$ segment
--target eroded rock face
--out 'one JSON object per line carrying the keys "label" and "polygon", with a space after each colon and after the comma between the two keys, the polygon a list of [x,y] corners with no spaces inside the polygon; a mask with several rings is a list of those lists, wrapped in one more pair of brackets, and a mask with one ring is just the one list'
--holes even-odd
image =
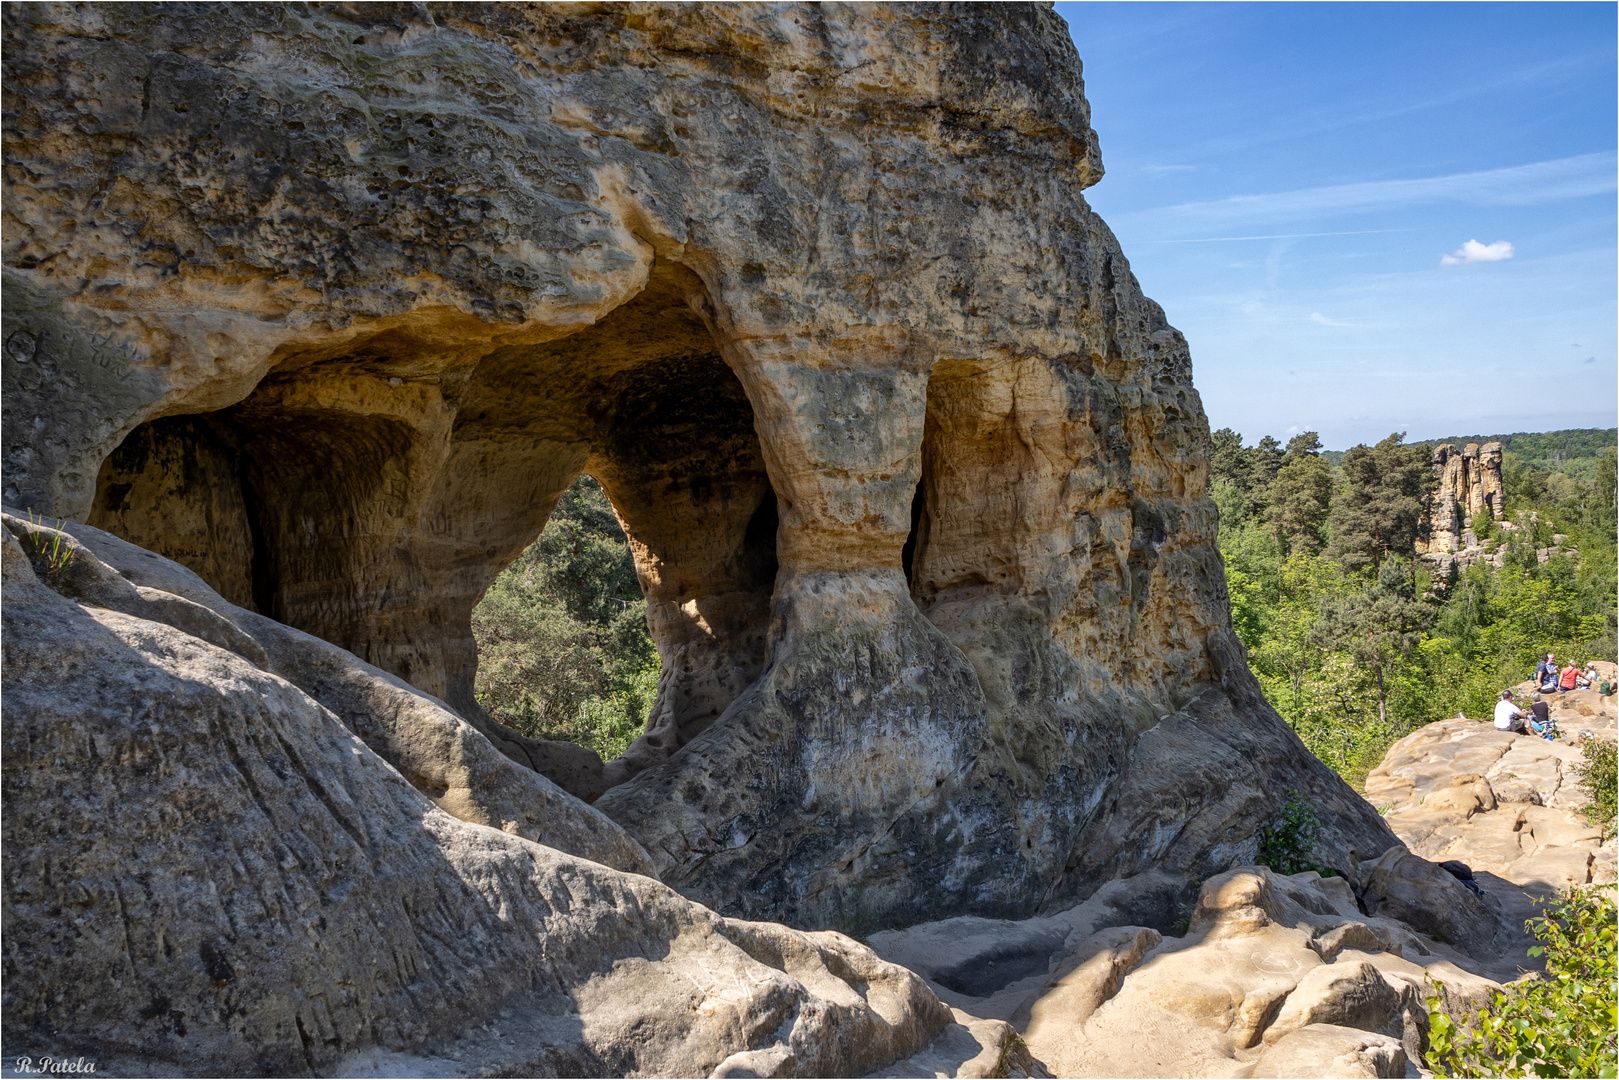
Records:
{"label": "eroded rock face", "polygon": [[1459,553],[1468,546],[1464,534],[1470,535],[1470,521],[1477,514],[1488,512],[1494,520],[1501,521],[1504,516],[1504,491],[1502,474],[1503,446],[1497,441],[1482,444],[1469,443],[1462,447],[1447,443],[1436,447],[1433,454],[1433,466],[1438,485],[1429,513],[1431,532],[1426,544],[1427,553],[1437,556]]}
{"label": "eroded rock face", "polygon": [[[606,818],[507,760],[445,708],[329,645],[230,606],[179,566],[84,528],[82,546],[7,516],[4,533],[4,793],[7,809],[4,988],[5,1054],[86,1056],[114,1075],[707,1075],[739,1055],[767,1053],[804,1075],[856,1075],[921,1051],[953,1018],[918,979],[842,935],[724,919],[635,870],[646,856]],[[437,732],[439,776],[407,778],[412,756]],[[429,801],[422,783],[463,783]],[[46,556],[65,542],[72,560],[63,568]],[[516,821],[472,822],[515,806]]]}
{"label": "eroded rock face", "polygon": [[[642,844],[663,880],[724,913],[860,931],[955,913],[1027,916],[1159,863],[1204,875],[1243,861],[1290,788],[1312,796],[1329,825],[1318,856],[1348,871],[1394,843],[1378,816],[1312,757],[1264,702],[1231,632],[1206,477],[1208,436],[1184,340],[1140,290],[1114,238],[1080,194],[1102,174],[1076,57],[1061,19],[1039,7],[619,5],[603,8],[431,5],[408,8],[204,7],[14,6],[6,10],[4,497],[13,506],[87,522],[186,564],[237,607],[324,639],[447,704],[509,756],[595,804]],[[630,536],[664,669],[650,730],[620,762],[522,738],[486,718],[472,696],[471,608],[582,469],[601,480]]]}

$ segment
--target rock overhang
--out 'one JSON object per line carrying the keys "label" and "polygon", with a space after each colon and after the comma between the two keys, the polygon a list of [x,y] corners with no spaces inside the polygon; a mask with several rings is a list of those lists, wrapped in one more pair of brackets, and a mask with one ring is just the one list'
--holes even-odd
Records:
{"label": "rock overhang", "polygon": [[[1080,195],[1102,172],[1073,47],[1059,18],[1033,5],[967,8],[944,20],[926,6],[732,8],[634,4],[589,11],[462,5],[374,11],[216,7],[183,22],[138,9],[29,7],[7,11],[8,155],[5,488],[10,503],[91,521],[122,480],[90,481],[167,423],[174,452],[226,445],[199,468],[224,480],[177,485],[193,519],[237,521],[178,539],[163,522],[138,539],[176,558],[250,547],[245,571],[209,582],[448,699],[512,756],[591,797],[642,840],[666,881],[728,913],[863,930],[952,913],[1024,915],[1165,859],[1217,871],[1244,847],[1291,785],[1329,801],[1335,858],[1375,857],[1390,839],[1263,703],[1232,639],[1206,484],[1207,432],[1184,340],[1142,294],[1114,238]],[[470,605],[587,464],[613,495],[635,548],[665,666],[663,702],[696,691],[701,708],[668,711],[660,745],[607,768],[520,739],[481,719],[470,693]],[[706,409],[685,424],[699,461],[675,476],[668,446],[651,455],[623,401],[670,409],[683,377]],[[690,632],[691,581],[726,632],[712,649]],[[592,406],[578,389],[639,371],[645,388]]]}

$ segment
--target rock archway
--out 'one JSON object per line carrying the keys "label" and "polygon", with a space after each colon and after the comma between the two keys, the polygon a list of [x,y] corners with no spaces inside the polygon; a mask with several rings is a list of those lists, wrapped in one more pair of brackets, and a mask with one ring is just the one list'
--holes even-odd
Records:
{"label": "rock archway", "polygon": [[[660,262],[640,295],[582,332],[553,342],[500,349],[467,363],[431,367],[418,356],[391,354],[385,340],[353,353],[274,371],[243,402],[211,413],[160,418],[138,426],[102,466],[88,522],[186,564],[232,601],[327,639],[450,703],[514,755],[586,799],[662,760],[703,730],[757,677],[764,664],[775,558],[776,501],[763,466],[749,401],[690,301],[704,294],[695,274]],[[496,574],[539,533],[562,491],[586,469],[605,487],[631,542],[664,672],[645,736],[606,770],[585,751],[524,737],[489,720],[471,692],[476,663],[469,613]]]}
{"label": "rock archway", "polygon": [[[1082,195],[1103,173],[1073,46],[1060,19],[1039,6],[969,4],[942,20],[927,6],[475,5],[372,8],[217,5],[184,20],[134,6],[8,8],[6,177],[3,492],[8,506],[90,521],[190,564],[233,599],[322,636],[453,705],[509,756],[555,778],[634,834],[663,880],[724,912],[861,931],[927,916],[1027,914],[1151,865],[1212,874],[1247,854],[1290,788],[1314,793],[1329,827],[1320,858],[1343,868],[1393,842],[1379,818],[1307,752],[1263,700],[1232,632],[1206,485],[1208,436],[1185,341],[1139,288],[1115,239]],[[470,610],[492,579],[540,531],[558,495],[585,468],[602,482],[631,536],[665,669],[650,732],[618,763],[500,729],[476,708]]]}

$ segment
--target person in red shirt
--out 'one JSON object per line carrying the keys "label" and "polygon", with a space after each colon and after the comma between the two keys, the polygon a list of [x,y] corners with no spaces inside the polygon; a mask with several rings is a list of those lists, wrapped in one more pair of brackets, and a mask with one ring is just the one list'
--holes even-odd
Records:
{"label": "person in red shirt", "polygon": [[1581,670],[1571,661],[1562,671],[1559,682],[1559,689],[1564,692],[1574,690]]}

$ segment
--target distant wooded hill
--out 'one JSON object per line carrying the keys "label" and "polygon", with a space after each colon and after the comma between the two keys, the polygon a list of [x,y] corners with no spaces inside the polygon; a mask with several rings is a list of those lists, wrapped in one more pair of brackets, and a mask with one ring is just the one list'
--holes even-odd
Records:
{"label": "distant wooded hill", "polygon": [[[1452,436],[1413,443],[1430,449],[1443,443],[1461,445],[1494,441],[1502,443],[1503,449],[1513,454],[1517,464],[1543,472],[1558,471],[1577,475],[1587,470],[1580,468],[1585,461],[1595,462],[1605,448],[1619,446],[1619,428],[1602,429],[1569,429],[1550,432]],[[1322,457],[1335,467],[1340,466],[1345,450],[1324,451]]]}

